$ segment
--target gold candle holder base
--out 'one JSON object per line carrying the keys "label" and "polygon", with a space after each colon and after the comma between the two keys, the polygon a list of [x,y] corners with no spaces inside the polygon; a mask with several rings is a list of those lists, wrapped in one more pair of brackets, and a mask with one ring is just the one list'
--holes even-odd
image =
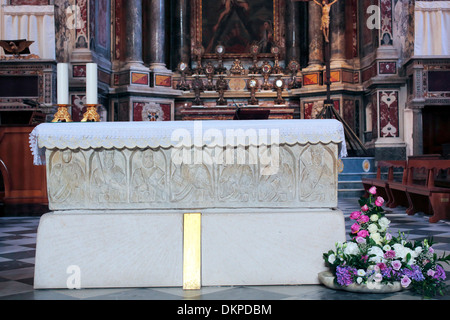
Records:
{"label": "gold candle holder base", "polygon": [[63,104],[59,104],[55,106],[59,107],[58,108],[58,111],[55,113],[54,118],[52,121],[53,122],[73,122],[70,115],[68,111],[68,107],[72,106],[70,105]]}
{"label": "gold candle holder base", "polygon": [[101,106],[98,104],[86,104],[87,110],[84,114],[82,119],[81,122],[100,122],[100,116],[97,111],[98,106]]}

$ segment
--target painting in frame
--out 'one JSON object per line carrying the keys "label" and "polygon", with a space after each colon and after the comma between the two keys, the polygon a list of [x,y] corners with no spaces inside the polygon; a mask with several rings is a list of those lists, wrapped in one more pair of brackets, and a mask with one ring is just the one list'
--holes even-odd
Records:
{"label": "painting in frame", "polygon": [[219,43],[225,47],[224,58],[242,58],[251,57],[250,49],[251,45],[257,43],[260,49],[259,56],[270,55],[272,46],[276,45],[284,49],[284,26],[285,0],[194,0],[193,13],[193,34],[191,42],[193,53],[200,43],[203,47],[205,58],[216,58],[215,48]]}

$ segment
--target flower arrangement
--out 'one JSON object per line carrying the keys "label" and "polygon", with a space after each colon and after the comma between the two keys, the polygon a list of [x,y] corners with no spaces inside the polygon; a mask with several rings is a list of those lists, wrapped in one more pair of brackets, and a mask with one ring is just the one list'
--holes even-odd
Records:
{"label": "flower arrangement", "polygon": [[323,258],[334,276],[334,283],[341,287],[357,284],[365,285],[369,288],[375,288],[385,284],[401,283],[401,287],[409,289],[426,297],[432,297],[438,294],[444,295],[446,290],[445,281],[446,277],[445,272],[440,262],[450,263],[450,255],[438,257],[433,248],[433,239],[426,239],[422,241],[408,242],[404,232],[395,237],[388,231],[390,220],[385,217],[383,207],[384,199],[376,194],[376,187],[370,187],[368,198],[361,197],[359,201],[361,209],[351,213],[350,219],[354,221],[350,232],[351,240],[344,243],[336,243],[336,249],[323,254]]}

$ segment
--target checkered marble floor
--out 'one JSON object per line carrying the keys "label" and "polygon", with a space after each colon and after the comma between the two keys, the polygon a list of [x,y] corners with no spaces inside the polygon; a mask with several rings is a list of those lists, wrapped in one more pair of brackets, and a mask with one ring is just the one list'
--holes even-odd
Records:
{"label": "checkered marble floor", "polygon": [[[423,298],[408,291],[404,291],[393,294],[359,294],[329,289],[319,285],[289,286],[247,286],[225,287],[205,287],[197,291],[185,291],[180,288],[142,288],[108,289],[54,290],[33,290],[33,282],[36,234],[40,216],[26,217],[10,217],[0,217],[0,300],[419,300]],[[450,253],[450,220],[430,224],[426,215],[419,213],[413,216],[408,216],[402,206],[394,209],[386,209],[387,215],[391,222],[390,229],[392,233],[405,232],[410,240],[422,239],[432,235],[436,243],[434,247],[440,256],[444,251]],[[346,226],[349,231],[351,223],[348,218],[350,213],[358,209],[357,199],[339,199],[339,208],[343,211],[346,218]],[[450,284],[450,266],[444,265],[447,275],[447,284]],[[450,300],[450,294],[435,298],[439,300]]]}

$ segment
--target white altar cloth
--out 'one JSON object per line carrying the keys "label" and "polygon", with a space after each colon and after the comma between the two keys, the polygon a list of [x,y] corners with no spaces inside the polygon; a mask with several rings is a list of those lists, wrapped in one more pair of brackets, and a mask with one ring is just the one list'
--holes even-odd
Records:
{"label": "white altar cloth", "polygon": [[[193,146],[203,142],[211,146],[225,147],[231,143],[233,147],[241,143],[248,145],[258,141],[258,135],[264,130],[268,130],[267,134],[270,136],[272,130],[278,130],[279,144],[329,143],[333,142],[340,145],[340,157],[347,157],[347,152],[343,126],[338,120],[257,120],[241,121],[210,120],[206,121],[182,121],[160,122],[111,122],[89,123],[49,123],[41,124],[34,129],[30,135],[30,145],[34,158],[34,165],[45,165],[45,149],[63,149],[67,148],[75,149],[103,148],[108,149],[160,147],[169,148],[177,145],[180,140],[174,140],[173,132],[190,135]],[[243,130],[249,138],[244,142],[238,139],[233,141],[216,139],[210,143],[204,139],[206,133],[226,137],[229,130]],[[189,140],[183,139],[182,144],[186,145]]]}

